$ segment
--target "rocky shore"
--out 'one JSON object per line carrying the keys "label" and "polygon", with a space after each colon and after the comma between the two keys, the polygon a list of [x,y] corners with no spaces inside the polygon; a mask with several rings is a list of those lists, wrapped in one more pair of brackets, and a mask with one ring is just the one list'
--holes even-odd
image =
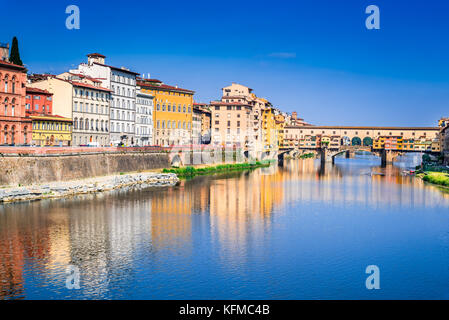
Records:
{"label": "rocky shore", "polygon": [[60,198],[84,194],[88,194],[97,193],[134,186],[141,188],[173,186],[179,182],[177,175],[172,173],[135,173],[133,174],[127,174],[93,178],[87,179],[62,182],[57,182],[39,185],[35,185],[23,187],[8,188],[0,189],[0,203],[16,202],[37,200],[53,198]]}

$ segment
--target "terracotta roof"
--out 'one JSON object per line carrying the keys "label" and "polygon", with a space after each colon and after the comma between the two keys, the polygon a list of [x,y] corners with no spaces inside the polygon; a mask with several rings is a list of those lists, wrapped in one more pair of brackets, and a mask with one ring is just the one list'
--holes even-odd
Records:
{"label": "terracotta roof", "polygon": [[93,63],[101,66],[112,68],[111,69],[127,73],[135,75],[139,75],[139,73],[134,72],[124,69],[108,65],[99,63],[97,62],[95,62]]}
{"label": "terracotta roof", "polygon": [[246,106],[251,107],[253,106],[248,104],[236,102],[228,102],[230,103],[219,101],[211,101],[210,105],[217,105],[234,106]]}
{"label": "terracotta roof", "polygon": [[88,57],[95,56],[103,58],[105,58],[107,57],[103,55],[98,53],[92,53],[87,55]]}
{"label": "terracotta roof", "polygon": [[0,60],[0,66],[2,66],[8,68],[8,67],[21,70],[25,71],[27,69],[23,66],[17,65],[6,61]]}
{"label": "terracotta roof", "polygon": [[161,83],[163,82],[157,79],[145,79],[140,77],[136,77],[136,78],[138,81],[153,82],[157,83]]}
{"label": "terracotta roof", "polygon": [[[111,90],[106,88],[93,86],[93,85],[82,83],[74,81],[68,81],[70,82],[75,86],[88,88],[96,90],[111,92],[113,91]],[[62,80],[64,79],[59,79]]]}
{"label": "terracotta roof", "polygon": [[49,92],[49,91],[42,89],[30,87],[27,86],[26,89],[26,93],[39,93],[48,95],[52,95],[54,94]]}
{"label": "terracotta roof", "polygon": [[194,94],[195,92],[191,90],[181,88],[167,85],[163,84],[150,84],[142,81],[138,81],[137,84],[139,86],[145,88],[149,88],[159,90],[174,91],[178,91],[184,93]]}
{"label": "terracotta roof", "polygon": [[80,76],[78,77],[88,79],[94,82],[101,83],[101,81],[96,78],[92,78],[92,77],[86,75],[80,74],[69,72],[68,73],[75,76]]}
{"label": "terracotta roof", "polygon": [[60,116],[61,115],[30,115],[31,120],[32,119],[49,120],[53,120],[68,121],[72,122],[72,119]]}

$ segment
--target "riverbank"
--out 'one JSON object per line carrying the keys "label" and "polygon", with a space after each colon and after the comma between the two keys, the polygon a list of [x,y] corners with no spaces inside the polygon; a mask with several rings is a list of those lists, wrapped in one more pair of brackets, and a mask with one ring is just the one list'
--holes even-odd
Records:
{"label": "riverbank", "polygon": [[146,173],[137,173],[123,174],[100,177],[62,182],[56,182],[40,185],[33,185],[25,187],[5,188],[0,190],[0,203],[31,201],[56,198],[61,198],[84,194],[99,193],[127,187],[136,187],[141,188],[174,186],[179,182],[179,178],[174,173],[162,173],[148,172]]}
{"label": "riverbank", "polygon": [[257,161],[253,163],[222,164],[214,166],[198,167],[194,167],[190,166],[178,168],[163,169],[163,173],[169,173],[176,174],[178,177],[183,178],[193,177],[197,175],[202,175],[219,173],[224,172],[235,171],[250,170],[263,167],[269,167],[273,161]]}
{"label": "riverbank", "polygon": [[442,172],[425,172],[419,175],[422,179],[422,180],[436,185],[445,187],[449,187],[449,174]]}

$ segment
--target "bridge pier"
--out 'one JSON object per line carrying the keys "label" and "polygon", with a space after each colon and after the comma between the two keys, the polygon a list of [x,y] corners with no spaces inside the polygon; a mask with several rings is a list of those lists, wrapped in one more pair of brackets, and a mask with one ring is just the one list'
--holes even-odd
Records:
{"label": "bridge pier", "polygon": [[[321,165],[324,166],[326,162],[327,150],[326,148],[321,148],[319,152],[320,156]],[[332,157],[332,161],[334,161],[334,157]]]}
{"label": "bridge pier", "polygon": [[382,167],[386,167],[387,164],[393,162],[393,152],[390,150],[383,149],[381,152],[381,165]]}

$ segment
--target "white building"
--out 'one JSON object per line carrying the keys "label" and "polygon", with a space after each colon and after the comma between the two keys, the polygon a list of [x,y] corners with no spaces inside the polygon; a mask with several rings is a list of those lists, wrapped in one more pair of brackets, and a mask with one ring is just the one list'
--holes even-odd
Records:
{"label": "white building", "polygon": [[141,92],[140,87],[137,87],[136,110],[136,133],[135,131],[136,144],[140,146],[146,146],[154,144],[153,139],[153,123],[154,101],[154,96]]}
{"label": "white building", "polygon": [[81,63],[76,70],[71,70],[72,73],[78,73],[102,80],[102,85],[112,91],[112,98],[110,112],[110,137],[111,143],[117,145],[122,143],[128,146],[135,145],[136,97],[136,77],[138,74],[123,67],[119,68],[104,64],[106,56],[96,53],[88,55],[88,64]]}
{"label": "white building", "polygon": [[111,96],[111,90],[101,87],[101,81],[88,77],[67,72],[57,77],[70,81],[73,86],[72,116],[73,121],[72,146],[88,145],[107,146],[110,144],[109,135],[109,116]]}

